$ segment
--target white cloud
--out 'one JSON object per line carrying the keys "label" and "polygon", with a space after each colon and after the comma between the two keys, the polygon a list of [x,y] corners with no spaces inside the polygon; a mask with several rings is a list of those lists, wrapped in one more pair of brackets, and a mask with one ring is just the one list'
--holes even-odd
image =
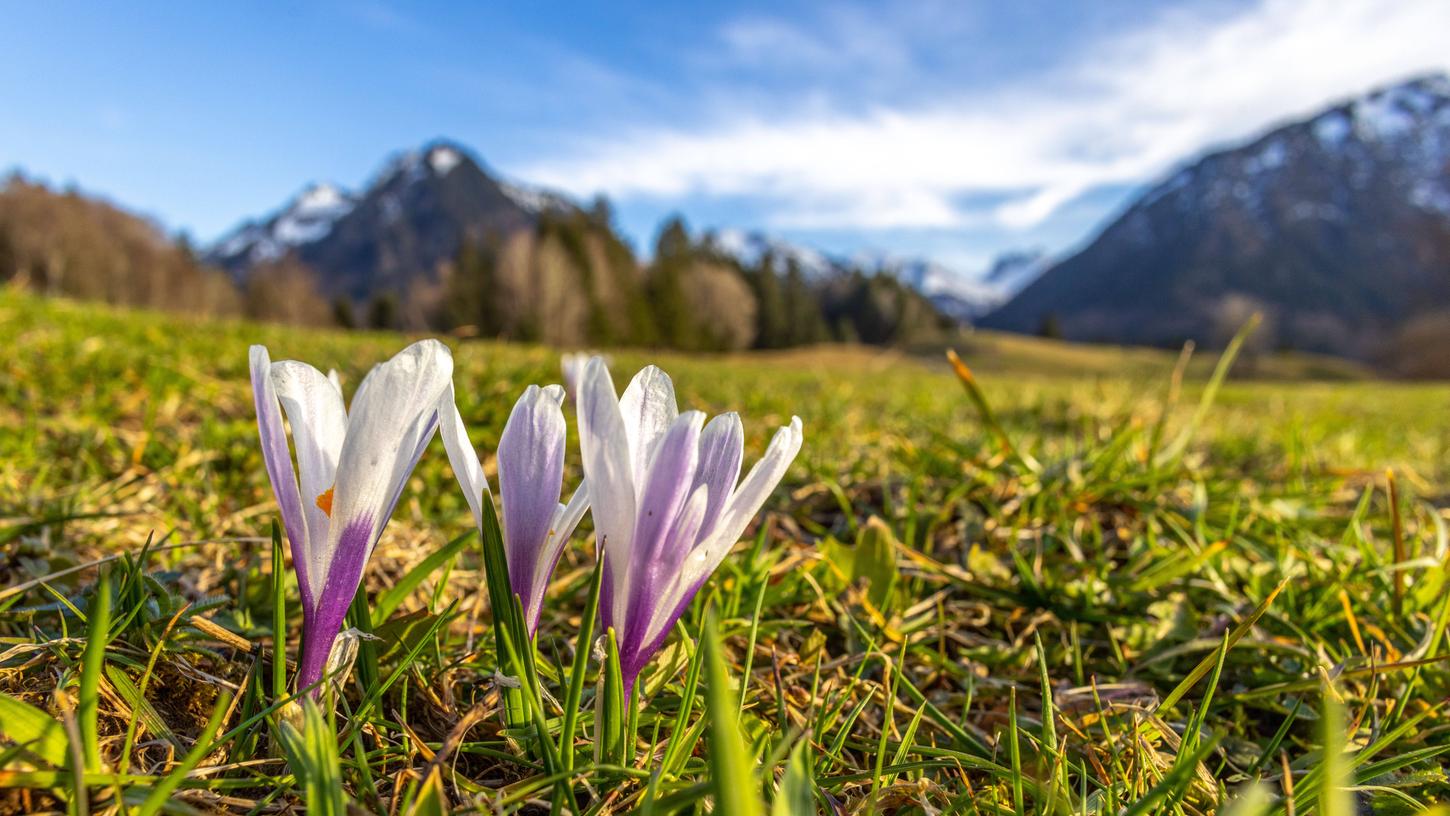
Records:
{"label": "white cloud", "polygon": [[[912,108],[883,102],[865,111],[819,110],[771,120],[737,110],[721,111],[708,126],[642,125],[629,132],[606,134],[574,154],[522,168],[520,175],[582,195],[603,191],[617,197],[748,196],[763,202],[772,225],[844,228],[957,227],[990,221],[1011,230],[1036,226],[1078,195],[1102,185],[1145,182],[1174,163],[1218,142],[1245,137],[1285,117],[1305,114],[1328,102],[1416,72],[1450,67],[1443,33],[1450,30],[1450,3],[1364,0],[1267,0],[1233,15],[1169,14],[1088,47],[1029,82],[970,92]],[[767,47],[782,42],[810,43],[796,53],[814,53],[828,44],[777,22],[755,20],[728,28],[723,35],[736,56],[787,50]],[[1005,203],[964,205],[964,197],[1005,196]],[[899,64],[899,53],[878,43],[875,57]]]}

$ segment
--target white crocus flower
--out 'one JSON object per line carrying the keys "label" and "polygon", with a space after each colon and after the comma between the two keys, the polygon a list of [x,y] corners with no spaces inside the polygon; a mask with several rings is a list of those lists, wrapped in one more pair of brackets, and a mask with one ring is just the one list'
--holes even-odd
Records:
{"label": "white crocus flower", "polygon": [[[452,379],[452,356],[446,346],[435,340],[423,340],[405,348],[390,360],[374,367],[358,388],[348,413],[337,379],[297,361],[271,362],[267,349],[259,344],[250,349],[251,376],[263,455],[290,545],[303,603],[304,627],[299,656],[298,689],[309,687],[321,679],[333,645],[362,578],[363,570],[400,498],[404,486],[438,426],[437,403]],[[283,422],[285,410],[297,458],[295,471]]]}

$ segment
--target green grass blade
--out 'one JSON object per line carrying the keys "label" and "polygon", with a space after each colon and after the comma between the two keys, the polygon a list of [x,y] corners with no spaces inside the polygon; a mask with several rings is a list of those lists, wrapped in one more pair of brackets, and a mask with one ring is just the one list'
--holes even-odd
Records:
{"label": "green grass blade", "polygon": [[104,673],[105,653],[109,640],[111,613],[110,572],[104,568],[98,572],[97,582],[93,589],[87,622],[87,636],[80,679],[78,706],[79,726],[88,771],[98,772],[104,770],[99,744],[98,720],[100,696],[100,684]]}
{"label": "green grass blade", "polygon": [[811,764],[806,755],[809,739],[801,739],[793,748],[777,793],[771,807],[771,816],[813,816],[817,813]]}
{"label": "green grass blade", "polygon": [[1355,816],[1354,796],[1351,788],[1353,781],[1350,765],[1345,754],[1346,746],[1345,720],[1343,706],[1332,688],[1326,688],[1323,697],[1323,707],[1321,721],[1321,767],[1319,797],[1319,816]]}
{"label": "green grass blade", "polygon": [[[1215,650],[1201,661],[1157,706],[1155,714],[1167,711],[1187,694],[1200,680],[1211,672],[1220,659],[1219,650]],[[1277,585],[1246,618],[1233,628],[1226,636],[1223,648],[1225,652],[1238,643],[1267,611],[1290,581],[1286,578]]]}
{"label": "green grass blade", "polygon": [[296,724],[285,719],[279,723],[277,731],[279,742],[291,770],[303,789],[308,813],[314,816],[346,816],[347,809],[337,737],[329,721],[311,697],[303,699],[300,723]]}
{"label": "green grass blade", "polygon": [[758,794],[759,786],[753,768],[754,764],[746,747],[740,727],[736,701],[730,693],[729,682],[717,625],[712,612],[707,614],[702,636],[706,690],[706,708],[709,720],[708,739],[711,784],[716,812],[736,816],[762,816],[763,812]]}
{"label": "green grass blade", "polygon": [[8,695],[0,694],[0,734],[7,740],[24,748],[56,769],[65,767],[69,756],[68,743],[61,723],[42,710]]}
{"label": "green grass blade", "polygon": [[271,564],[272,594],[273,605],[272,626],[272,666],[271,680],[273,700],[282,700],[286,695],[286,635],[287,629],[286,582],[285,559],[280,526],[274,517],[271,526],[272,559]]}
{"label": "green grass blade", "polygon": [[581,615],[581,623],[576,642],[574,660],[570,673],[568,689],[563,704],[563,715],[559,743],[562,768],[567,770],[573,767],[575,755],[574,744],[586,675],[592,648],[598,608],[598,601],[602,586],[603,560],[597,559],[592,575],[589,594]]}
{"label": "green grass blade", "polygon": [[1177,459],[1183,452],[1197,433],[1213,404],[1222,385],[1248,336],[1257,328],[1262,319],[1262,315],[1256,313],[1241,327],[1228,344],[1220,357],[1212,374],[1203,392],[1198,406],[1190,422],[1173,442],[1160,453],[1154,464],[1162,465]]}

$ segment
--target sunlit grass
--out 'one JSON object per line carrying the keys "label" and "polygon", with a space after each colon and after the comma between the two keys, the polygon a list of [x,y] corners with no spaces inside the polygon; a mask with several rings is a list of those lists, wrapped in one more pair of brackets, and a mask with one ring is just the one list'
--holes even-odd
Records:
{"label": "sunlit grass", "polygon": [[[1175,387],[1175,354],[1086,348],[987,336],[962,351],[1007,442],[992,432],[944,360],[840,347],[716,359],[615,351],[617,373],[657,361],[674,375],[682,406],[746,414],[748,461],[793,413],[806,420],[806,445],[759,527],[719,569],[643,680],[643,698],[622,757],[595,753],[598,663],[578,635],[595,567],[587,528],[576,535],[551,585],[537,643],[545,733],[506,725],[479,541],[437,442],[418,469],[366,575],[378,640],[333,710],[280,716],[270,641],[280,612],[296,641],[297,589],[273,562],[271,499],[257,446],[246,368],[248,343],[340,370],[349,393],[369,366],[401,348],[400,337],[202,323],[0,293],[0,571],[0,733],[0,810],[148,808],[154,792],[175,785],[169,808],[267,813],[293,802],[324,813],[346,801],[367,811],[690,812],[723,801],[766,803],[777,812],[1014,813],[1207,813],[1251,788],[1262,795],[1236,812],[1329,813],[1353,800],[1386,813],[1410,812],[1447,795],[1450,677],[1443,638],[1450,607],[1443,501],[1450,387],[1361,381],[1229,380],[1188,437],[1214,355],[1198,355]],[[554,350],[454,342],[460,405],[488,473],[506,414],[524,384],[560,379]],[[1256,376],[1344,375],[1353,369],[1277,358],[1257,361]],[[109,611],[96,592],[98,559],[108,560]],[[552,774],[538,750],[568,734]],[[1398,476],[1399,506],[1389,505],[1384,472]],[[707,610],[718,620],[719,650],[710,648]],[[1394,563],[1396,512],[1404,561]],[[1326,732],[1324,711],[1346,724]]]}

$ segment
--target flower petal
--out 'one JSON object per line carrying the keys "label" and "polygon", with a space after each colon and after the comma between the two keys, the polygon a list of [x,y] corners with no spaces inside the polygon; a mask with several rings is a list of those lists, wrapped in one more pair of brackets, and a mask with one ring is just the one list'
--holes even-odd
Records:
{"label": "flower petal", "polygon": [[732,495],[724,511],[712,529],[703,532],[699,543],[686,559],[679,572],[677,582],[669,593],[683,607],[716,568],[733,546],[775,488],[800,450],[803,442],[803,431],[800,417],[793,417],[790,425],[779,429],[762,457],[753,467]]}
{"label": "flower petal", "polygon": [[438,403],[440,431],[451,467],[475,519],[476,526],[482,527],[482,501],[489,500],[490,490],[478,456],[468,437],[466,428],[456,406],[454,390],[451,382],[446,388]]}
{"label": "flower petal", "polygon": [[567,504],[558,504],[552,517],[549,532],[541,551],[531,585],[532,596],[539,600],[529,621],[529,631],[531,635],[536,632],[542,607],[542,598],[564,548],[589,506],[589,496],[586,482],[579,485]]}
{"label": "flower petal", "polygon": [[629,596],[623,628],[616,630],[622,650],[639,649],[646,638],[649,619],[662,599],[662,593],[673,581],[677,569],[694,544],[693,533],[689,541],[677,541],[671,535],[694,485],[700,450],[699,440],[705,414],[691,410],[678,417],[659,444],[648,474],[644,491],[640,497],[634,537],[629,555],[627,590]]}
{"label": "flower petal", "polygon": [[[348,421],[347,432],[339,459],[327,551],[330,559],[343,556],[338,551],[344,529],[355,533],[355,525],[369,520],[372,526],[363,563],[386,523],[419,455],[436,427],[438,400],[452,380],[452,357],[446,346],[434,340],[423,340],[408,347],[372,370],[355,398]],[[350,600],[355,584],[346,591]],[[335,581],[327,580],[330,591]]]}
{"label": "flower petal", "polygon": [[671,378],[658,367],[651,365],[638,372],[625,390],[619,402],[630,451],[632,471],[637,493],[641,491],[656,447],[678,415],[676,399]]}
{"label": "flower petal", "polygon": [[522,599],[525,614],[530,621],[537,619],[544,588],[537,580],[540,564],[549,556],[545,551],[553,519],[557,511],[562,483],[567,426],[555,394],[531,384],[516,403],[503,430],[498,447],[498,476],[502,505],[502,518],[510,586]]}
{"label": "flower petal", "polygon": [[629,445],[624,421],[613,383],[603,359],[595,357],[586,366],[577,400],[579,433],[584,475],[589,488],[597,546],[604,563],[604,577],[600,605],[603,626],[607,628],[623,622],[624,584],[635,520],[636,496]]}
{"label": "flower petal", "polygon": [[309,576],[307,569],[308,537],[306,517],[302,507],[296,474],[294,470],[283,421],[283,416],[271,375],[271,365],[267,348],[254,344],[249,351],[252,389],[264,462],[281,514],[283,527],[288,537],[304,606],[310,608],[314,603],[313,581],[322,581],[321,575]]}
{"label": "flower petal", "polygon": [[[677,558],[669,567],[665,584],[657,591],[647,628],[641,645],[646,653],[646,658],[659,648],[659,644],[684,608],[676,609],[677,601],[670,592],[677,577],[680,564],[687,552],[681,547]],[[692,490],[689,500],[677,518],[669,536],[677,542],[694,542],[706,519],[709,502],[709,487],[700,485]]]}
{"label": "flower petal", "polygon": [[402,451],[413,451],[407,458],[400,458],[394,468],[393,478],[394,490],[383,517],[385,521],[391,518],[400,499],[404,488],[409,477],[422,457],[439,425],[439,416],[436,409],[419,417],[409,428],[400,447]]}
{"label": "flower petal", "polygon": [[302,506],[308,528],[306,564],[310,575],[326,575],[327,563],[323,559],[329,527],[329,513],[318,502],[319,497],[333,488],[338,458],[343,444],[347,419],[341,396],[334,385],[316,368],[301,362],[286,360],[271,364],[271,379],[291,427],[299,474]]}
{"label": "flower petal", "polygon": [[[744,436],[742,423],[737,413],[731,412],[714,417],[705,427],[700,440],[700,461],[695,480],[695,486],[705,486],[708,490],[709,499],[699,531],[708,532],[715,525],[735,488],[740,472],[743,455]],[[691,544],[697,543],[692,539]]]}

